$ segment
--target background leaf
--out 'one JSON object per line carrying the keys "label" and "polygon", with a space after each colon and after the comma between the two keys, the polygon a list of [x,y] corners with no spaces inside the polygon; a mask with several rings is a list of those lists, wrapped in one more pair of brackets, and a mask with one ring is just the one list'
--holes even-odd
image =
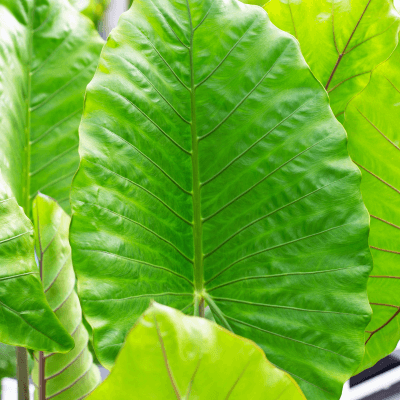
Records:
{"label": "background leaf", "polygon": [[371,229],[369,241],[374,261],[374,266],[368,285],[368,294],[373,310],[373,317],[367,328],[366,337],[366,351],[360,371],[371,366],[394,350],[400,339],[400,221],[400,138],[399,128],[400,120],[399,108],[400,104],[400,49],[399,46],[388,61],[377,68],[372,74],[371,80],[366,89],[351,102],[346,112],[345,127],[349,136],[349,153],[361,169],[363,176],[361,187],[364,201],[371,215]]}
{"label": "background leaf", "polygon": [[74,7],[85,15],[92,20],[95,24],[97,26],[103,16],[105,11],[110,3],[110,0],[69,0]]}
{"label": "background leaf", "polygon": [[52,312],[45,298],[39,277],[39,273],[34,256],[33,226],[17,203],[10,190],[0,176],[0,279],[1,283],[0,292],[0,341],[7,344],[50,351],[67,351],[73,347],[73,341]]}
{"label": "background leaf", "polygon": [[103,42],[91,22],[74,9],[67,0],[0,0],[0,35],[2,39],[0,46],[0,124],[1,128],[0,143],[0,163],[4,179],[8,183],[18,202],[30,217],[30,203],[38,191],[50,195],[59,201],[66,211],[69,211],[69,186],[79,163],[78,148],[78,126],[82,114],[84,90],[95,70]]}
{"label": "background leaf", "polygon": [[85,314],[94,329],[94,345],[100,362],[110,369],[131,325],[148,306],[150,298],[192,314],[194,303],[205,297],[217,321],[240,335],[254,340],[265,352],[271,362],[293,374],[308,397],[314,399],[339,399],[344,381],[351,376],[363,357],[364,330],[371,316],[365,288],[372,263],[367,241],[369,221],[360,193],[360,173],[348,156],[346,133],[330,111],[327,94],[309,71],[295,39],[272,26],[264,10],[235,1],[197,1],[136,0],[129,11],[121,16],[118,27],[112,32],[103,51],[97,72],[87,91],[85,111],[80,129],[81,166],[74,180],[71,196],[74,210],[70,237],[79,290]]}
{"label": "background leaf", "polygon": [[87,399],[98,400],[112,398],[116,400],[153,399],[207,399],[220,400],[224,399],[237,400],[247,398],[277,400],[299,400],[305,398],[297,384],[290,376],[272,365],[267,361],[263,352],[253,343],[237,336],[202,318],[188,317],[176,310],[154,303],[142,316],[129,334],[110,375]]}
{"label": "background leaf", "polygon": [[[47,300],[61,322],[75,340],[75,348],[67,354],[45,353],[46,399],[63,400],[80,400],[93,390],[100,382],[100,374],[98,369],[93,363],[93,359],[88,347],[88,334],[82,322],[82,313],[78,297],[75,291],[75,278],[71,258],[71,251],[68,240],[70,218],[54,200],[40,194],[36,198],[33,205],[33,214],[35,222],[36,238],[36,250],[42,272],[43,285]],[[36,351],[33,378],[37,388],[39,387],[38,370],[39,355]],[[35,398],[39,398],[37,389]]]}
{"label": "background leaf", "polygon": [[302,52],[312,71],[328,91],[330,98],[330,103],[334,113],[342,123],[344,119],[343,113],[348,102],[365,87],[369,80],[371,70],[390,56],[397,44],[400,19],[399,15],[393,6],[393,0],[272,0],[264,7],[269,14],[272,22],[278,27],[292,34],[299,40]]}

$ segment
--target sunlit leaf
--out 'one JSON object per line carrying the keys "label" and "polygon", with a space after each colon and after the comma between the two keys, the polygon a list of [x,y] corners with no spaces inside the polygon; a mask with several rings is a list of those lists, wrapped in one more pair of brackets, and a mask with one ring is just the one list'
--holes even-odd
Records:
{"label": "sunlit leaf", "polygon": [[105,47],[94,79],[88,87],[80,135],[81,166],[75,178],[71,195],[74,213],[71,228],[73,259],[79,282],[78,287],[86,317],[94,329],[94,346],[100,362],[111,368],[128,331],[152,299],[189,313],[202,313],[204,299],[218,322],[239,335],[252,339],[263,349],[271,362],[294,375],[307,396],[313,399],[339,399],[344,381],[351,376],[363,357],[364,330],[371,316],[365,286],[372,264],[367,241],[369,221],[360,193],[360,172],[348,157],[346,133],[330,111],[327,94],[310,72],[294,39],[273,26],[264,10],[232,0],[197,1],[137,0],[129,11],[121,16]]}
{"label": "sunlit leaf", "polygon": [[312,71],[328,91],[332,108],[335,115],[342,121],[345,108],[349,101],[367,85],[371,70],[389,57],[397,45],[400,17],[393,6],[393,0],[271,0],[265,7],[273,23],[280,28],[292,34],[299,40],[302,52]]}
{"label": "sunlit leaf", "polygon": [[373,255],[374,265],[368,285],[368,293],[373,311],[373,317],[367,328],[366,337],[366,352],[360,370],[370,367],[394,350],[400,338],[400,175],[400,47],[396,51],[387,62],[378,67],[372,74],[371,80],[366,89],[350,103],[346,113],[345,126],[349,136],[349,150],[350,154],[361,170],[363,175],[361,188],[364,201],[371,215],[371,228],[369,241]]}
{"label": "sunlit leaf", "polygon": [[86,400],[100,400],[107,399],[124,400],[161,399],[165,400],[188,399],[238,400],[249,399],[288,400],[300,400],[305,398],[295,381],[286,373],[278,369],[267,361],[263,352],[253,343],[230,333],[213,323],[199,317],[188,317],[176,310],[154,303],[142,316],[129,334],[110,375],[103,384],[90,395]]}

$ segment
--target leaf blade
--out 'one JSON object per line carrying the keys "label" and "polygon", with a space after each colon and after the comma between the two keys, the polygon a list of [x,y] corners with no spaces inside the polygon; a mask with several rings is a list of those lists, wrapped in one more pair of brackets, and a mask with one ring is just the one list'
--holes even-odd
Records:
{"label": "leaf blade", "polygon": [[[162,397],[168,399],[208,398],[211,396],[215,399],[238,399],[248,396],[259,398],[267,396],[272,399],[306,399],[295,382],[288,374],[281,372],[269,363],[261,350],[251,342],[232,334],[213,323],[199,318],[185,316],[176,310],[154,303],[138,321],[127,338],[126,342],[110,375],[87,399],[93,400],[112,395],[117,399],[137,399],[151,397]],[[151,371],[142,364],[134,361],[138,355],[151,359],[155,371]],[[223,377],[215,372],[224,370]],[[159,377],[155,383],[153,376]],[[127,374],[127,370],[135,372]]]}
{"label": "leaf blade", "polygon": [[[273,363],[295,375],[305,393],[312,398],[338,399],[344,381],[350,377],[362,357],[364,329],[369,320],[370,309],[366,298],[366,282],[371,263],[367,242],[368,218],[359,190],[360,174],[346,152],[346,135],[329,108],[327,96],[310,72],[293,39],[272,26],[263,10],[235,2],[224,3],[217,1],[198,4],[179,2],[133,3],[132,9],[123,15],[103,51],[98,71],[88,88],[81,130],[81,167],[74,179],[71,195],[74,211],[71,228],[71,242],[83,308],[94,330],[95,346],[100,361],[110,368],[130,326],[141,314],[152,297],[169,306],[190,311],[208,295],[232,329],[256,340]],[[201,231],[199,227],[199,195],[194,193],[200,185]],[[241,305],[223,302],[222,298],[243,301]],[[280,274],[284,276],[266,280],[263,276]],[[125,309],[130,309],[132,319],[124,318]],[[293,328],[284,323],[292,318],[295,322]],[[312,368],[316,358],[322,364]],[[239,278],[240,284],[227,286]]]}
{"label": "leaf blade", "polygon": [[[44,353],[45,371],[45,394],[47,399],[61,400],[65,399],[76,400],[82,398],[92,391],[100,383],[100,374],[98,368],[94,365],[92,356],[88,348],[89,335],[82,322],[82,313],[78,297],[75,291],[75,277],[72,265],[70,248],[68,238],[70,218],[55,201],[44,195],[38,195],[34,201],[33,208],[36,236],[36,249],[42,274],[42,278],[47,300],[62,324],[74,338],[76,344],[73,350],[67,354]],[[34,384],[39,388],[39,353],[35,351],[35,363],[33,373]]]}

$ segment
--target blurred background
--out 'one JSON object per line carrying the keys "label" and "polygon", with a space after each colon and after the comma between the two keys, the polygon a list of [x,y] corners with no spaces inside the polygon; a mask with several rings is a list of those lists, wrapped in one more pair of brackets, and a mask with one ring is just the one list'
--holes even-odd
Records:
{"label": "blurred background", "polygon": [[[380,361],[373,367],[352,378],[345,384],[341,400],[400,400],[400,343],[394,352],[389,356]],[[117,25],[119,17],[130,5],[132,0],[69,0],[75,7],[93,21],[97,27],[101,36],[106,39],[111,30]],[[1,382],[2,391],[1,396],[1,400],[18,400],[17,391],[17,384],[16,380],[8,378],[3,378]],[[100,367],[103,380],[108,375],[108,371]],[[30,390],[31,394],[31,399],[33,400],[34,386],[31,384]],[[396,7],[400,10],[400,0],[394,0]],[[2,362],[0,353],[0,364]]]}

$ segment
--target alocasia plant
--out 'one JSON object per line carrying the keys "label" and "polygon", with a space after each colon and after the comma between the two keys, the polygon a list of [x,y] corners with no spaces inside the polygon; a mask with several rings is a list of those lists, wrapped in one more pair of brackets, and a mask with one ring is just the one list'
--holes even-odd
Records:
{"label": "alocasia plant", "polygon": [[394,350],[400,338],[400,206],[399,198],[400,192],[400,135],[399,131],[400,117],[398,108],[400,103],[400,49],[399,46],[389,60],[374,70],[369,85],[349,105],[346,111],[345,127],[349,136],[349,153],[360,168],[363,175],[361,188],[363,197],[371,216],[371,228],[369,240],[374,261],[374,267],[368,285],[368,294],[374,313],[366,332],[366,351],[360,370],[370,367]]}
{"label": "alocasia plant", "polygon": [[[69,210],[69,186],[78,163],[78,126],[82,111],[84,89],[95,70],[102,43],[92,23],[73,8],[67,0],[0,0],[0,166],[3,176],[18,204],[24,208],[26,216],[31,217],[31,201],[39,190],[56,198],[65,209]],[[22,305],[37,302],[37,307],[45,300],[43,291],[28,292],[28,289],[9,291],[9,286],[3,285],[2,297]],[[43,346],[43,339],[35,339],[37,332],[27,325],[23,330],[5,329],[6,334],[13,330],[14,344],[18,343],[16,338],[20,336],[25,339],[19,343],[32,348],[52,351],[50,347]],[[29,257],[31,265],[14,263],[11,269],[6,254],[0,255],[0,273],[8,276],[12,268],[33,271],[34,266],[33,251],[33,237]],[[47,316],[47,312],[43,315],[37,314],[35,324],[51,334],[62,328],[59,323],[51,325],[56,318]],[[64,330],[58,336],[59,348],[71,348],[71,339]],[[18,360],[22,360],[21,366],[26,370],[26,356],[21,348]],[[29,309],[19,311],[22,316],[26,314]],[[15,293],[20,293],[18,301]],[[27,279],[36,279],[31,275]],[[19,251],[13,250],[12,255]]]}
{"label": "alocasia plant", "polygon": [[302,52],[311,69],[317,78],[325,87],[329,94],[332,110],[342,123],[344,119],[343,114],[346,106],[353,96],[362,90],[368,82],[371,70],[390,56],[397,44],[400,18],[393,5],[393,0],[271,0],[264,7],[269,14],[272,22],[280,28],[292,34],[299,40]]}
{"label": "alocasia plant", "polygon": [[94,330],[94,345],[100,361],[110,369],[130,327],[153,299],[189,313],[203,315],[206,302],[219,323],[238,334],[254,340],[265,352],[271,362],[294,375],[308,398],[339,399],[344,381],[355,371],[363,356],[365,328],[371,316],[365,286],[372,264],[367,241],[369,226],[368,216],[360,195],[360,173],[348,156],[346,133],[330,111],[327,94],[310,72],[294,39],[273,26],[264,10],[234,1],[199,1],[137,0],[120,19],[118,27],[112,32],[103,51],[97,72],[87,91],[84,114],[80,129],[80,168],[74,180],[71,195],[73,210],[70,239],[83,309]]}
{"label": "alocasia plant", "polygon": [[88,348],[88,334],[82,322],[82,313],[75,287],[75,277],[72,265],[70,246],[68,240],[68,234],[70,218],[55,201],[43,195],[38,195],[33,204],[33,214],[35,226],[35,243],[44,290],[48,301],[58,318],[75,340],[75,348],[67,354],[35,352],[35,367],[33,373],[33,378],[37,388],[35,397],[40,400],[50,399],[59,400],[76,400],[81,399],[95,388],[100,383],[100,374],[97,367],[93,363],[92,356]]}
{"label": "alocasia plant", "polygon": [[306,400],[301,390],[290,375],[276,368],[267,361],[262,351],[254,343],[234,335],[215,324],[204,319],[186,316],[179,311],[154,303],[140,318],[128,336],[111,373],[104,383],[89,396],[86,400],[102,400],[106,399],[123,400],[161,399],[165,400],[202,399],[225,400],[261,399],[278,400]]}

